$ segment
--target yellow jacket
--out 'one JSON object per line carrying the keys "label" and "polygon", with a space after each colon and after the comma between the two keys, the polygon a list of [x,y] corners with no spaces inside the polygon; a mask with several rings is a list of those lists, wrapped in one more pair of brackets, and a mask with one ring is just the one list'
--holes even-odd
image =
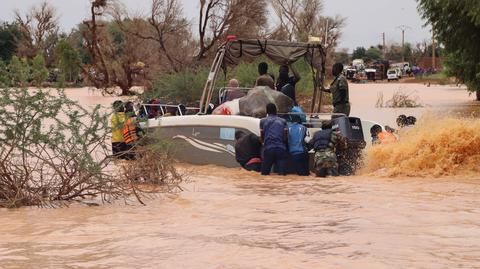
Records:
{"label": "yellow jacket", "polygon": [[112,135],[112,143],[124,143],[123,130],[125,122],[125,113],[123,112],[116,112],[112,115],[111,119]]}

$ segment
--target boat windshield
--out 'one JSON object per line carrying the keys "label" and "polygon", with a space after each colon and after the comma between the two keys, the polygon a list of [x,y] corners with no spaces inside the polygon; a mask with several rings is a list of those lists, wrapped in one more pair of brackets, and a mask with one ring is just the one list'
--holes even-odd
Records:
{"label": "boat windshield", "polygon": [[141,117],[154,118],[162,117],[167,116],[177,116],[192,115],[196,114],[201,110],[197,107],[188,107],[181,104],[175,105],[177,104],[141,104],[140,106],[141,108],[139,113]]}

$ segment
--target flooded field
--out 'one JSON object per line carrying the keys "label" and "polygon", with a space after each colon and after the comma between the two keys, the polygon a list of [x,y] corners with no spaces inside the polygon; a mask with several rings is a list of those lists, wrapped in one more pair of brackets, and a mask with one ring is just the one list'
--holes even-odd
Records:
{"label": "flooded field", "polygon": [[[264,177],[237,169],[228,169],[211,166],[197,167],[181,193],[166,195],[147,201],[147,206],[115,204],[96,207],[74,206],[69,208],[53,209],[24,208],[15,210],[0,210],[0,268],[261,268],[480,268],[480,177],[473,162],[464,176],[438,177],[435,173],[414,177],[381,177],[368,174],[334,179],[301,178],[293,176],[283,177]],[[452,110],[474,112],[478,109],[464,89],[446,86],[431,86],[408,84],[351,85],[352,114],[393,126],[397,115],[402,114],[419,116],[426,111],[437,114]],[[386,99],[401,86],[408,92],[415,91],[424,107],[412,109],[375,109],[377,93],[382,90]],[[116,98],[103,98],[86,90],[68,90],[68,95],[84,104],[110,104]]]}

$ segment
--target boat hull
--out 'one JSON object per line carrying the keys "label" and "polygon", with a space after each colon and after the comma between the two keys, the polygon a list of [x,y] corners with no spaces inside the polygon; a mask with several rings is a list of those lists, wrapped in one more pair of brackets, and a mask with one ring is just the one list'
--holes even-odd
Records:
{"label": "boat hull", "polygon": [[149,120],[144,128],[148,133],[173,143],[174,157],[183,162],[199,165],[217,165],[227,167],[240,167],[235,158],[235,132],[240,130],[246,133],[254,133],[259,135],[259,119],[249,117],[233,116],[209,116],[211,115],[199,116],[167,117],[153,120]]}

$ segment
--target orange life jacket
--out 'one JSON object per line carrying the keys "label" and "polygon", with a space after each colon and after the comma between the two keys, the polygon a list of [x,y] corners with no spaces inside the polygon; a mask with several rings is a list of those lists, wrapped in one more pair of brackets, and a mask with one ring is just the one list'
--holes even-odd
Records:
{"label": "orange life jacket", "polygon": [[133,117],[129,117],[125,122],[124,128],[123,129],[123,133],[124,141],[126,144],[130,144],[138,140],[137,129],[135,122]]}
{"label": "orange life jacket", "polygon": [[393,133],[387,132],[382,132],[378,134],[378,138],[381,144],[389,144],[397,142],[397,138]]}

